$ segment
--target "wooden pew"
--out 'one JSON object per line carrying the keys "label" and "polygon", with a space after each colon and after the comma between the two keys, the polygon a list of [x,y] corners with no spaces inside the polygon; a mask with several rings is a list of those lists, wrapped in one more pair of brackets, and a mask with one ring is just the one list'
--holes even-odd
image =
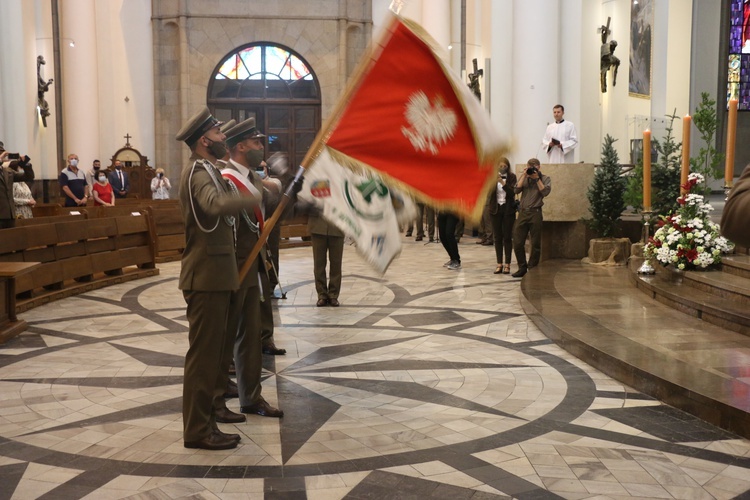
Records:
{"label": "wooden pew", "polygon": [[298,215],[281,222],[281,238],[279,248],[289,248],[311,246],[310,237],[307,223],[308,215]]}
{"label": "wooden pew", "polygon": [[27,326],[26,320],[18,319],[16,315],[16,303],[15,280],[23,274],[31,271],[40,264],[39,263],[13,262],[0,262],[0,345],[26,330]]}
{"label": "wooden pew", "polygon": [[38,262],[42,264],[29,272],[15,278],[15,291],[17,295],[16,312],[22,312],[48,302],[113,284],[158,274],[155,264],[154,243],[152,237],[152,225],[147,215],[129,216],[77,220],[24,226],[3,230],[3,236],[0,240],[0,262]]}
{"label": "wooden pew", "polygon": [[57,215],[53,215],[30,218],[31,219],[16,219],[16,227],[44,224],[50,224],[60,222],[67,222],[86,219],[88,215],[87,211],[82,210],[77,214]]}
{"label": "wooden pew", "polygon": [[160,263],[180,260],[185,247],[185,228],[182,213],[178,205],[166,206],[151,206],[146,209],[153,224],[154,231],[153,238],[155,242],[156,262]]}

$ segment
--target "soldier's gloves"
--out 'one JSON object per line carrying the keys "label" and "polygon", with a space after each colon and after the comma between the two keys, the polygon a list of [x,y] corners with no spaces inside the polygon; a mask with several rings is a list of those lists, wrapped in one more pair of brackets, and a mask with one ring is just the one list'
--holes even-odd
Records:
{"label": "soldier's gloves", "polygon": [[295,196],[300,192],[303,186],[304,181],[304,177],[300,176],[299,178],[295,179],[293,183],[292,184],[292,195]]}

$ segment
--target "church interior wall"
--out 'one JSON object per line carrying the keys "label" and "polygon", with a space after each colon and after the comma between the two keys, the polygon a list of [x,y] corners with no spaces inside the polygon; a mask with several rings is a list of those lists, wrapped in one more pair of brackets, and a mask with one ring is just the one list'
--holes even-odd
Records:
{"label": "church interior wall", "polygon": [[[358,61],[370,35],[369,1],[363,0],[343,0],[310,3],[284,0],[261,4],[233,1],[154,4],[154,18],[161,22],[155,23],[154,38],[157,48],[155,66],[168,65],[181,66],[179,105],[156,110],[159,150],[162,143],[175,142],[173,137],[188,117],[206,103],[208,83],[215,68],[227,55],[240,46],[259,41],[281,44],[298,53],[309,63],[319,80],[322,102],[321,109],[323,120],[327,117],[344,88],[352,60]],[[164,153],[156,156],[172,166],[173,185],[177,184],[180,169],[187,161],[189,154],[188,148],[167,146]],[[175,49],[172,28],[165,25],[165,21],[175,21],[180,31],[180,43],[184,43],[183,51]],[[158,69],[155,90],[157,103],[168,99],[161,94],[168,88],[160,79],[164,76]]]}
{"label": "church interior wall", "polygon": [[[174,180],[190,152],[173,138],[187,117],[205,103],[209,77],[221,59],[239,46],[256,41],[279,43],[297,52],[309,62],[321,82],[323,120],[330,114],[362,52],[385,18],[391,0],[345,0],[249,2],[238,0],[68,0],[60,3],[62,28],[64,153],[60,159],[56,147],[56,92],[46,93],[52,114],[45,129],[36,113],[35,56],[42,54],[47,61],[42,70],[46,79],[54,77],[50,1],[3,0],[0,5],[5,27],[0,33],[3,46],[19,46],[19,50],[0,52],[0,67],[19,69],[0,73],[2,116],[0,120],[0,139],[33,157],[38,178],[55,179],[68,151],[78,153],[86,169],[95,156],[104,161],[125,142],[124,134],[131,133],[133,145],[151,159],[151,165],[165,167]],[[551,119],[551,106],[559,101],[566,106],[566,117],[576,124],[581,139],[575,161],[598,162],[604,134],[614,135],[621,161],[630,162],[630,140],[641,138],[644,127],[652,128],[656,137],[663,133],[667,114],[693,113],[702,91],[721,94],[722,67],[719,58],[721,3],[675,0],[655,1],[652,85],[650,98],[633,97],[628,91],[631,0],[467,0],[466,5],[466,67],[460,67],[460,0],[411,0],[401,14],[423,24],[444,48],[454,70],[470,72],[473,57],[486,72],[482,84],[483,101],[499,129],[515,140],[514,163],[539,154],[539,142],[545,126]],[[612,38],[618,41],[617,55],[621,61],[617,85],[603,95],[598,89],[600,35],[595,30],[612,17]],[[738,162],[750,162],[750,154],[738,144]],[[674,136],[681,138],[682,120],[675,120]],[[718,145],[725,141],[721,122]],[[700,147],[693,131],[693,149]],[[740,115],[740,134],[745,119]]]}

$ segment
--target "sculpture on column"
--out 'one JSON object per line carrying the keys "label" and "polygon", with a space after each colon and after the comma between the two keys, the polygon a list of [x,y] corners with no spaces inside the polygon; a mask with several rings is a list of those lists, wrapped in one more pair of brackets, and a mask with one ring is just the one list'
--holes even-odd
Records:
{"label": "sculpture on column", "polygon": [[602,25],[599,29],[601,33],[602,44],[600,52],[601,52],[600,70],[601,92],[606,94],[607,90],[607,74],[609,70],[613,68],[613,86],[616,86],[617,73],[619,68],[620,62],[619,58],[613,55],[618,43],[614,40],[606,41],[611,33],[610,27],[611,17],[608,17],[606,26]]}
{"label": "sculpture on column", "polygon": [[481,101],[481,93],[479,81],[479,77],[483,76],[483,69],[478,69],[478,64],[476,58],[472,59],[474,71],[468,74],[469,80],[468,86],[477,98],[477,99]]}
{"label": "sculpture on column", "polygon": [[41,66],[46,64],[44,57],[40,54],[37,58],[37,67],[38,89],[38,107],[40,115],[42,119],[43,125],[46,128],[47,124],[46,118],[51,115],[49,109],[49,105],[44,97],[44,95],[48,90],[54,79],[50,79],[45,82],[41,75]]}

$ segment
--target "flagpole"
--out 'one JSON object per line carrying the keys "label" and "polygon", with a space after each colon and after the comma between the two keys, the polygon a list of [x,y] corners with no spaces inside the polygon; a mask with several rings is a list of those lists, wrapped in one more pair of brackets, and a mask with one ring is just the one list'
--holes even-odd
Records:
{"label": "flagpole", "polygon": [[243,283],[252,265],[282,213],[292,198],[294,186],[300,182],[309,163],[320,155],[330,135],[334,125],[338,122],[353,94],[358,87],[363,77],[376,57],[378,47],[382,49],[387,39],[393,32],[397,17],[392,15],[389,24],[382,34],[378,42],[371,44],[368,57],[363,57],[358,64],[349,81],[341,98],[337,102],[331,114],[317,134],[311,146],[308,150],[300,165],[293,181],[287,188],[271,218],[264,222],[264,227],[255,245],[239,271],[239,282]]}

